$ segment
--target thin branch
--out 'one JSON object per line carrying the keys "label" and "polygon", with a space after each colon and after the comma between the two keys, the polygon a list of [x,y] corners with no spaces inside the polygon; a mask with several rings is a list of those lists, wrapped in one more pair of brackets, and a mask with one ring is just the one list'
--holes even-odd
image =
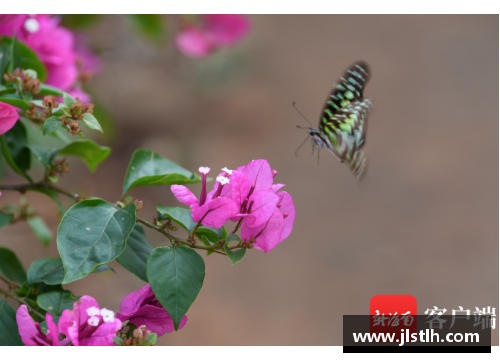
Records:
{"label": "thin branch", "polygon": [[26,305],[33,313],[44,320],[45,320],[45,318],[42,314],[35,310],[26,302],[21,298],[11,293],[0,288],[0,293],[17,301],[22,304]]}
{"label": "thin branch", "polygon": [[12,286],[20,286],[20,285],[14,282],[7,279],[1,275],[0,274],[0,279],[6,283],[7,285]]}

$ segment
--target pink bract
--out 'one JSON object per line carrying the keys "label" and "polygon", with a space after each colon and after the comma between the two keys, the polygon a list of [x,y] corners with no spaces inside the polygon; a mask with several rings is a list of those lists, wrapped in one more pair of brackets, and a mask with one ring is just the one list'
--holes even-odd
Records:
{"label": "pink bract", "polygon": [[235,202],[231,199],[222,197],[217,198],[212,200],[200,207],[195,209],[192,214],[193,221],[197,222],[201,221],[202,225],[209,227],[220,228],[225,224],[229,217],[237,213],[238,208]]}
{"label": "pink bract", "polygon": [[120,319],[116,318],[106,318],[100,314],[92,313],[96,311],[100,312],[99,306],[95,299],[89,296],[83,296],[73,304],[73,310],[64,310],[58,324],[60,332],[66,335],[70,339],[74,346],[114,346],[113,339],[121,328],[122,324]]}
{"label": "pink bract", "polygon": [[264,251],[266,253],[274,248],[282,240],[280,239],[284,228],[284,221],[283,216],[277,208],[275,208],[273,214],[266,223],[256,227],[250,227],[245,224],[242,225],[241,235],[243,240],[251,240],[253,237],[257,242],[253,244],[256,249]]}
{"label": "pink bract", "polygon": [[191,24],[185,26],[183,30],[178,33],[175,39],[176,45],[181,52],[188,56],[196,58],[201,58],[207,56],[214,50],[221,47],[227,47],[235,45],[246,36],[250,28],[250,22],[247,16],[234,14],[210,14],[198,16],[202,24],[199,27]]}
{"label": "pink bract", "polygon": [[8,104],[1,102],[0,103],[0,135],[5,133],[11,129],[15,124],[19,118],[19,114],[17,113],[16,108]]}
{"label": "pink bract", "polygon": [[32,15],[21,14],[17,15],[0,15],[0,36],[4,35],[11,37],[15,34],[18,39],[34,51],[46,67],[48,75],[45,83],[49,84],[76,95],[84,102],[90,97],[77,88],[77,83],[79,68],[78,64],[82,65],[80,70],[94,73],[99,70],[100,65],[97,59],[83,43],[81,39],[76,41],[73,33],[68,29],[60,26],[60,19],[51,15]]}
{"label": "pink bract", "polygon": [[60,346],[59,336],[59,332],[57,327],[53,320],[52,316],[48,313],[46,315],[46,319],[48,330],[48,334],[43,333],[38,322],[35,322],[31,316],[30,316],[26,305],[21,305],[16,313],[16,321],[18,326],[18,330],[22,341],[26,346]]}
{"label": "pink bract", "polygon": [[211,52],[212,46],[209,40],[203,31],[200,29],[190,26],[176,36],[175,41],[178,48],[184,54],[194,58],[202,58],[206,56]]}
{"label": "pink bract", "polygon": [[[128,320],[138,327],[146,324],[146,329],[160,336],[174,331],[174,324],[172,319],[168,313],[159,302],[156,298],[149,284],[147,284],[138,290],[127,295],[122,300],[120,306],[120,313],[116,314],[118,318],[123,321]],[[183,328],[187,321],[187,317],[185,315],[180,322],[179,329]]]}

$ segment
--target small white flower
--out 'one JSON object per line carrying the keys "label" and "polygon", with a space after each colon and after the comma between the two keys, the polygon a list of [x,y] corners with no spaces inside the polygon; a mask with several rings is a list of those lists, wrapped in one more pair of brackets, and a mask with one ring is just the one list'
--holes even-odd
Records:
{"label": "small white flower", "polygon": [[113,322],[115,318],[115,316],[114,312],[105,308],[101,309],[101,315],[103,318],[104,322]]}
{"label": "small white flower", "polygon": [[231,170],[226,167],[225,167],[221,170],[225,172],[229,175],[233,174],[232,173],[232,170]]}
{"label": "small white flower", "polygon": [[231,183],[229,182],[231,181],[227,178],[223,176],[219,176],[215,179],[223,185]]}
{"label": "small white flower", "polygon": [[88,319],[87,323],[92,326],[97,326],[99,323],[99,317],[97,316],[93,316]]}
{"label": "small white flower", "polygon": [[199,167],[199,172],[205,175],[209,173],[210,172],[210,168],[209,167],[205,167],[201,166],[203,167]]}
{"label": "small white flower", "polygon": [[24,27],[28,32],[33,33],[37,32],[39,30],[40,26],[37,20],[33,18],[30,18],[26,20],[24,24]]}
{"label": "small white flower", "polygon": [[92,317],[92,316],[96,316],[100,315],[100,311],[101,312],[99,308],[92,306],[93,307],[89,307],[86,311],[88,315]]}

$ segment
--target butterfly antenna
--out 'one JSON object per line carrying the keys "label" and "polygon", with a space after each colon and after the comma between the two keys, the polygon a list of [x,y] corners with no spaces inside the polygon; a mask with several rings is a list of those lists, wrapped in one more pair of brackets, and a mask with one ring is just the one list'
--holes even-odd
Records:
{"label": "butterfly antenna", "polygon": [[[293,102],[292,104],[293,106],[300,115],[311,125],[312,128],[313,126],[309,120],[296,108],[295,103],[297,102]],[[298,128],[301,128],[299,125]]]}
{"label": "butterfly antenna", "polygon": [[300,146],[296,149],[295,154],[298,158],[298,152],[302,146],[306,143],[309,137],[309,134],[306,138],[300,145]]}

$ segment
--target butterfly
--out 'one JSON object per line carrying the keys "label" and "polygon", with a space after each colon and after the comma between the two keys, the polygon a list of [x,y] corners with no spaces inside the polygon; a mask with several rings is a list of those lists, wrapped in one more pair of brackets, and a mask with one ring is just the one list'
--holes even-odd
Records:
{"label": "butterfly", "polygon": [[320,117],[319,128],[308,128],[308,133],[312,137],[313,153],[315,145],[319,147],[318,156],[320,148],[326,148],[338,158],[341,163],[346,163],[357,180],[361,180],[368,166],[367,159],[362,148],[365,143],[366,138],[368,114],[373,106],[372,102],[363,95],[365,87],[370,78],[370,72],[368,64],[363,61],[357,61],[349,67],[334,86],[325,103]]}

